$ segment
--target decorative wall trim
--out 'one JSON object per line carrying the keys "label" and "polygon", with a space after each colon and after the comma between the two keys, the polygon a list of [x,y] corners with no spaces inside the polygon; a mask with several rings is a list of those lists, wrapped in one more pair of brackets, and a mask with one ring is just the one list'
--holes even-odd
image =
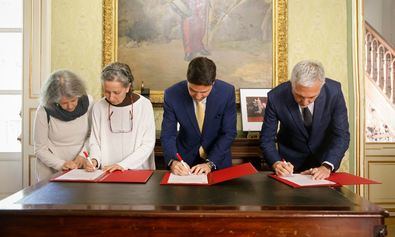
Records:
{"label": "decorative wall trim", "polygon": [[275,0],[273,5],[274,9],[274,13],[273,22],[275,29],[273,33],[273,48],[274,52],[273,57],[273,87],[274,87],[288,80],[288,56],[287,52],[288,44],[288,23],[287,4],[287,0]]}
{"label": "decorative wall trim", "polygon": [[41,36],[42,32],[41,25],[42,5],[42,1],[38,1],[34,4],[32,4],[31,11],[31,21],[30,19],[31,25],[28,27],[31,27],[30,31],[29,56],[29,99],[39,99],[39,92],[36,87],[37,87],[35,78],[37,74],[36,70],[39,70],[38,75],[41,68]]}
{"label": "decorative wall trim", "polygon": [[32,172],[33,174],[32,165],[33,163],[36,158],[34,155],[29,155],[28,158],[28,178],[29,176],[28,181],[28,186],[31,186],[33,184],[32,179]]}
{"label": "decorative wall trim", "polygon": [[[375,178],[371,177],[370,170],[371,165],[391,165],[395,166],[395,159],[393,160],[389,160],[393,157],[391,157],[387,155],[386,158],[388,159],[384,160],[368,160],[367,163],[367,170],[368,168],[367,174],[367,178],[371,178],[373,179]],[[395,197],[390,197],[388,198],[392,198],[394,201],[375,201],[374,203],[379,205],[383,205],[388,210],[392,212],[395,211],[395,208],[392,208],[391,206],[395,206],[395,201]],[[369,186],[365,189],[367,189],[367,196],[369,200],[371,200],[373,196],[371,189],[372,186]],[[390,186],[393,184],[388,184],[386,185]],[[390,206],[389,208],[385,206],[389,206]],[[376,157],[376,155],[373,156]]]}
{"label": "decorative wall trim", "polygon": [[22,140],[22,162],[23,188],[31,184],[30,177],[31,173],[30,162],[30,156],[34,153],[33,148],[33,127],[34,113],[39,103],[39,98],[41,90],[41,82],[47,78],[50,72],[51,68],[51,0],[41,0],[37,1],[23,0],[23,6],[24,10],[23,15],[23,63],[23,111]]}
{"label": "decorative wall trim", "polygon": [[[363,14],[363,0],[353,0],[351,4],[351,11],[352,51],[352,73],[354,97],[354,109],[353,114],[355,118],[360,118],[354,120],[354,133],[350,139],[355,139],[354,156],[356,157],[352,160],[355,165],[355,171],[356,175],[364,176],[365,172],[364,155],[365,157],[365,137],[364,106],[365,108],[364,99],[365,91],[364,82],[364,73],[363,54],[364,45]],[[364,194],[364,188],[361,184],[356,187],[356,193],[363,196]]]}
{"label": "decorative wall trim", "polygon": [[118,7],[117,9],[118,4],[117,0],[103,0],[103,61],[102,65],[103,67],[108,64],[116,60],[117,58],[117,52],[116,48],[118,44],[117,39],[118,32],[117,27],[117,17]]}
{"label": "decorative wall trim", "polygon": [[32,146],[33,146],[33,130],[34,124],[33,126],[34,120],[35,110],[36,112],[37,108],[29,108],[29,129],[28,127],[29,135],[29,145]]}

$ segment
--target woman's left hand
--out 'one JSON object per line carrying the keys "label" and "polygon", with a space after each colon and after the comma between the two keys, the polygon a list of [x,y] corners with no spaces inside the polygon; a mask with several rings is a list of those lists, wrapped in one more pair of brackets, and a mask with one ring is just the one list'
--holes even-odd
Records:
{"label": "woman's left hand", "polygon": [[110,173],[117,170],[124,171],[125,169],[119,165],[118,164],[114,164],[112,165],[104,166],[103,171],[106,172],[110,172]]}

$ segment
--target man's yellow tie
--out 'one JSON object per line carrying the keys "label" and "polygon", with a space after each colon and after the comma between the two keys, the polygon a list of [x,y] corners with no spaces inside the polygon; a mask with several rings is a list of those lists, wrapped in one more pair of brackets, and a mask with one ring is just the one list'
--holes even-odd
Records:
{"label": "man's yellow tie", "polygon": [[202,102],[196,101],[196,118],[198,123],[199,129],[202,133],[203,124],[204,122],[205,112],[205,104]]}
{"label": "man's yellow tie", "polygon": [[[205,110],[205,104],[202,102],[196,101],[196,112],[195,110],[196,117],[198,124],[200,132],[202,132],[203,124],[204,124]],[[204,150],[202,146],[200,146],[199,151],[199,153],[200,157],[205,159],[207,156],[207,155]]]}

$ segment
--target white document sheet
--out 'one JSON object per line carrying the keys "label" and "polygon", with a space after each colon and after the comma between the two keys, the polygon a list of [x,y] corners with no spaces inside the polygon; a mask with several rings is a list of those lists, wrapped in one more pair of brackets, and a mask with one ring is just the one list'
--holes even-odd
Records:
{"label": "white document sheet", "polygon": [[183,176],[175,175],[171,173],[168,180],[168,183],[172,183],[177,184],[177,183],[198,184],[208,184],[208,181],[207,174],[196,175],[192,174],[191,175]]}
{"label": "white document sheet", "polygon": [[94,180],[101,176],[103,173],[103,171],[101,170],[96,170],[92,172],[88,172],[83,169],[74,169],[54,179],[57,180]]}
{"label": "white document sheet", "polygon": [[301,186],[306,186],[325,185],[330,185],[337,184],[333,182],[328,180],[314,180],[311,175],[293,174],[289,176],[281,176],[281,178],[297,184]]}

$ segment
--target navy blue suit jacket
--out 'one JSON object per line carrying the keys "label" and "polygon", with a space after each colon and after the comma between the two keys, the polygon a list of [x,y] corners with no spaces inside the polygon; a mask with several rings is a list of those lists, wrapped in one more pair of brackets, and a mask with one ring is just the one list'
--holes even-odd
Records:
{"label": "navy blue suit jacket", "polygon": [[[161,139],[166,165],[172,159],[176,159],[176,152],[180,153],[185,162],[192,166],[205,161],[200,158],[198,150],[202,145],[208,156],[208,159],[214,163],[218,169],[231,166],[231,153],[230,149],[236,135],[236,117],[235,90],[233,86],[221,80],[216,80],[206,102],[205,118],[202,133],[200,132],[195,114],[193,98],[188,94],[187,81],[180,82],[165,90],[164,95],[164,110],[161,133]],[[177,121],[181,125],[177,133]]]}
{"label": "navy blue suit jacket", "polygon": [[[291,83],[288,81],[276,87],[268,93],[268,100],[261,132],[261,147],[266,161],[271,166],[277,161],[284,159],[292,163],[296,172],[319,166],[325,161],[329,162],[334,165],[334,171],[338,169],[345,152],[348,148],[350,139],[348,119],[346,106],[340,83],[327,78],[326,81],[314,103],[314,108],[311,135],[309,136],[308,132],[304,126],[302,116],[298,106],[292,94]],[[278,123],[280,123],[280,128],[277,133]],[[278,146],[278,152],[276,148],[276,142]]]}

